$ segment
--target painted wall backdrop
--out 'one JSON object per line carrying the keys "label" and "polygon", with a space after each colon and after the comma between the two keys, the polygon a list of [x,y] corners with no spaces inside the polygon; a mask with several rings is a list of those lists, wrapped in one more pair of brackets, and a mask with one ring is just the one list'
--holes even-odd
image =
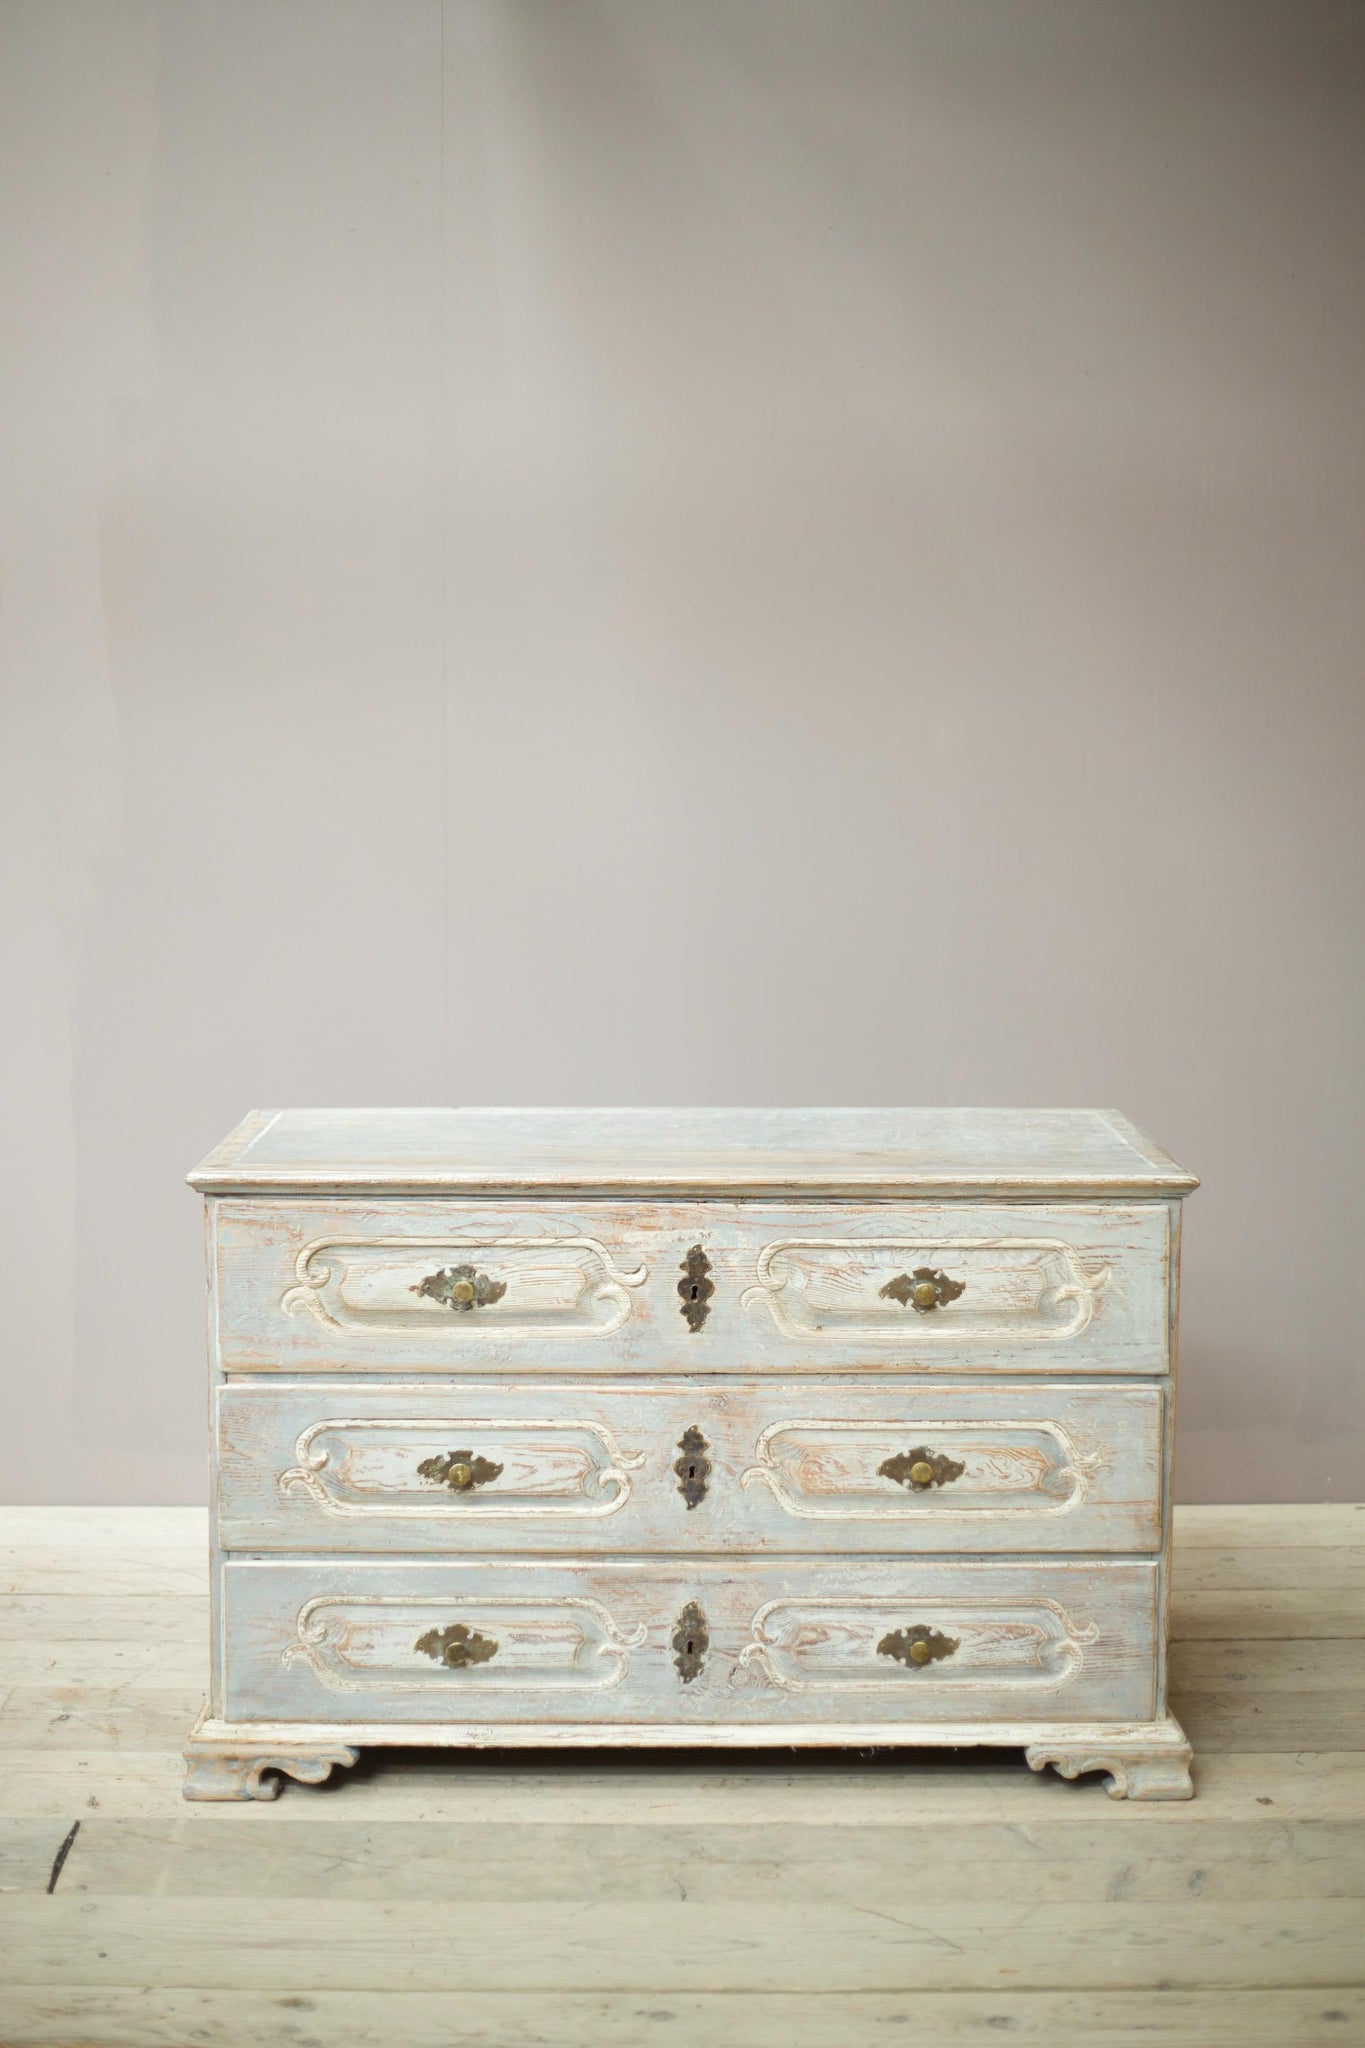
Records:
{"label": "painted wall backdrop", "polygon": [[3,1492],[27,1501],[192,1501],[203,1497],[200,1217],[182,1174],[250,1105],[443,1102],[1119,1104],[1206,1179],[1188,1208],[1179,1493],[1187,1500],[1365,1497],[1361,1292],[1365,242],[1365,8],[1323,0],[295,0],[3,0],[0,86],[4,883]]}

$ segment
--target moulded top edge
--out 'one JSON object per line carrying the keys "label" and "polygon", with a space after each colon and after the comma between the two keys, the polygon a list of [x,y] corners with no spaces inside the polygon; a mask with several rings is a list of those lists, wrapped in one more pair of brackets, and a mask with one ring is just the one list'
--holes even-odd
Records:
{"label": "moulded top edge", "polygon": [[1116,1112],[1105,1110],[838,1109],[773,1110],[380,1109],[254,1111],[190,1174],[191,1185],[206,1193],[407,1193],[792,1196],[1009,1195],[1170,1197],[1190,1192],[1199,1181]]}

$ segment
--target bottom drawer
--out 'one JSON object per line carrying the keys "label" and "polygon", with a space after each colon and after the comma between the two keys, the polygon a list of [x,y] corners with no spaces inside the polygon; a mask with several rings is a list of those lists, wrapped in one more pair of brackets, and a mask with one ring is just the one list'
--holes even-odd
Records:
{"label": "bottom drawer", "polygon": [[640,1562],[313,1563],[234,1559],[222,1566],[223,1668],[219,1712],[228,1719],[321,1722],[817,1722],[1146,1719],[1156,1711],[1157,1567],[1152,1561],[983,1563],[874,1559],[781,1565],[672,1560]]}

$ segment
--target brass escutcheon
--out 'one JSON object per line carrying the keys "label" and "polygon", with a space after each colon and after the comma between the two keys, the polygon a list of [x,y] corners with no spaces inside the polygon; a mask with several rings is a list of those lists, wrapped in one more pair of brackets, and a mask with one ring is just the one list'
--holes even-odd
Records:
{"label": "brass escutcheon", "polygon": [[455,1312],[466,1313],[499,1301],[507,1292],[507,1283],[495,1280],[466,1263],[442,1268],[424,1278],[408,1291],[444,1304]]}
{"label": "brass escutcheon", "polygon": [[460,1449],[422,1461],[417,1468],[419,1476],[433,1483],[444,1485],[455,1492],[467,1492],[496,1479],[503,1471],[503,1465],[475,1454],[469,1449]]}
{"label": "brass escutcheon", "polygon": [[935,1454],[926,1446],[919,1446],[887,1459],[878,1468],[878,1474],[917,1492],[927,1491],[934,1486],[944,1486],[961,1477],[965,1469],[964,1464],[943,1454]]}
{"label": "brass escutcheon", "polygon": [[949,1658],[959,1649],[960,1642],[922,1624],[888,1633],[878,1644],[878,1654],[904,1663],[909,1667],[923,1668],[935,1661]]}
{"label": "brass escutcheon", "polygon": [[484,1635],[462,1623],[452,1623],[441,1629],[432,1629],[419,1638],[414,1646],[415,1650],[430,1657],[451,1669],[462,1669],[489,1661],[497,1654],[499,1647],[497,1640]]}
{"label": "brass escutcheon", "polygon": [[910,1274],[902,1273],[880,1288],[879,1297],[896,1301],[902,1306],[912,1306],[918,1314],[928,1313],[960,1297],[965,1292],[965,1282],[955,1281],[939,1268],[919,1267]]}

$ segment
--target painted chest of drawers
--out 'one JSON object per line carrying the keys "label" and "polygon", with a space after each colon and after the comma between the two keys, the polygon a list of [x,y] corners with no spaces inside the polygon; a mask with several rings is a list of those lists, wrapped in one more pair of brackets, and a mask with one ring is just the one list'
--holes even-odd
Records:
{"label": "painted chest of drawers", "polygon": [[1009,1744],[1067,1774],[1104,1769],[1117,1796],[1188,1797],[1190,1748],[1165,1707],[1165,1641],[1180,1205],[1195,1180],[1112,1111],[520,1111],[440,1110],[255,1112],[189,1178],[206,1196],[214,1513],[212,1695],[187,1747],[189,1798],[270,1797],[285,1774],[314,1783],[370,1745]]}

